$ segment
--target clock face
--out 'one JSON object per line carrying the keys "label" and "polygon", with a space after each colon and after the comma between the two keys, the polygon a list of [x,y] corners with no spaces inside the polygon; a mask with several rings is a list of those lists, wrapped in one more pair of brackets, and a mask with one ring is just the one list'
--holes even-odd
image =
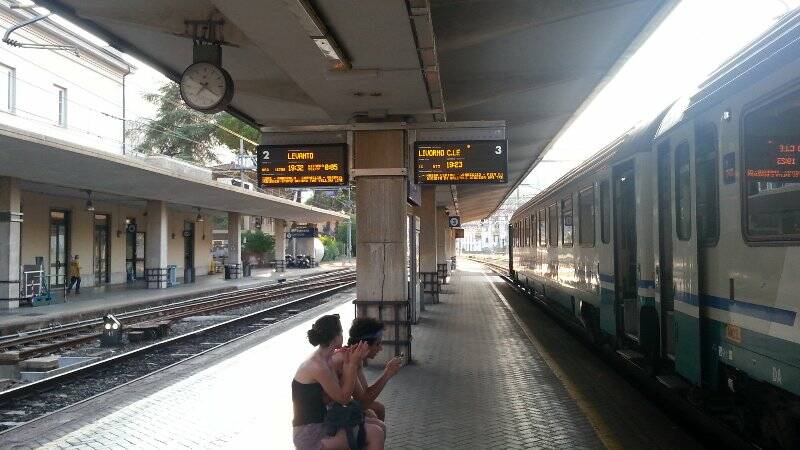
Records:
{"label": "clock face", "polygon": [[199,62],[189,66],[182,75],[180,83],[180,92],[183,99],[191,108],[206,112],[216,112],[226,108],[233,95],[233,85],[230,75],[223,69],[213,64],[205,62]]}

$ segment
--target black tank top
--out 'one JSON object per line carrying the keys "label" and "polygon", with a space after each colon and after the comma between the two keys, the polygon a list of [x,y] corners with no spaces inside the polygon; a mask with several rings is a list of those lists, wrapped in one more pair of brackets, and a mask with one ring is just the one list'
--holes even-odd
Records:
{"label": "black tank top", "polygon": [[294,417],[292,423],[293,426],[300,426],[313,423],[323,423],[326,410],[323,398],[323,387],[318,383],[303,384],[293,379],[292,384],[292,397],[294,413]]}

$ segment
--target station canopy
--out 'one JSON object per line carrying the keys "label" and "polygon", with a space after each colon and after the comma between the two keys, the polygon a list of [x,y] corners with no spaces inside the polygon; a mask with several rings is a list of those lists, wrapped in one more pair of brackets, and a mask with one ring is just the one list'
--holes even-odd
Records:
{"label": "station canopy", "polygon": [[462,221],[476,220],[490,215],[527,175],[548,146],[663,19],[676,2],[671,0],[248,0],[38,0],[40,4],[91,31],[116,48],[141,59],[175,80],[193,61],[193,21],[222,21],[222,66],[231,73],[236,89],[229,112],[260,126],[326,125],[373,121],[507,121],[509,184],[437,188],[437,203],[452,207],[456,196]]}

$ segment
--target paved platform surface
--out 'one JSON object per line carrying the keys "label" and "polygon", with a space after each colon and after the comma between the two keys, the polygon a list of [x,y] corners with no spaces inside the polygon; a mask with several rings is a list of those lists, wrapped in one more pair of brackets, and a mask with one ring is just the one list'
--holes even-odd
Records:
{"label": "paved platform surface", "polygon": [[291,429],[292,409],[290,385],[297,367],[313,349],[306,340],[306,332],[317,317],[332,310],[341,314],[343,321],[350,322],[355,314],[351,303],[355,297],[352,291],[338,294],[329,302],[221,348],[35,422],[0,435],[0,449],[262,449],[292,449]]}
{"label": "paved platform surface", "polygon": [[[696,449],[703,448],[611,368],[557,324],[543,311],[522,297],[482,265],[462,258],[438,305],[427,305],[421,321],[413,330],[415,365],[406,367],[386,386],[379,399],[387,405],[388,448],[429,449],[605,448],[618,449]],[[378,367],[367,371],[375,378],[381,373]]]}
{"label": "paved platform surface", "polygon": [[324,263],[317,267],[308,269],[288,269],[282,273],[277,273],[271,269],[253,269],[251,277],[225,280],[222,274],[197,277],[196,283],[182,284],[164,289],[147,289],[142,286],[114,285],[106,287],[88,288],[82,289],[79,295],[69,294],[64,303],[35,307],[24,307],[8,310],[0,310],[0,335],[9,334],[18,330],[29,330],[94,317],[108,313],[119,313],[152,304],[161,304],[203,295],[233,291],[238,289],[274,283],[280,278],[293,279],[355,265],[342,262]]}
{"label": "paved platform surface", "polygon": [[[387,405],[389,449],[643,448],[688,450],[701,447],[652,404],[541,312],[529,304],[476,263],[462,261],[439,305],[428,305],[421,322],[414,329],[415,364],[405,367],[387,386],[379,399]],[[311,350],[304,337],[314,318],[331,310],[340,314],[346,328],[353,315],[352,296],[342,295],[339,300],[316,308],[236,343],[233,347],[211,353],[0,436],[0,448],[261,448],[278,449],[291,448],[291,408],[290,381],[298,364]],[[378,376],[380,368],[367,368],[368,376]]]}

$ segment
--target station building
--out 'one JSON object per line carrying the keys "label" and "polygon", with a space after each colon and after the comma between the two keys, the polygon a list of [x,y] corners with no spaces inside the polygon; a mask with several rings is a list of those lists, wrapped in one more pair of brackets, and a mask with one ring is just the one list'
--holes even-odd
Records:
{"label": "station building", "polygon": [[[315,223],[342,220],[343,214],[306,206],[275,195],[214,180],[211,170],[166,157],[142,155],[126,148],[125,77],[135,69],[114,48],[101,46],[51,19],[44,18],[13,30],[9,43],[0,44],[0,307],[15,308],[24,292],[24,267],[41,264],[51,288],[63,288],[68,281],[68,261],[79,254],[83,287],[125,283],[146,278],[149,268],[163,272],[173,265],[177,278],[209,275],[212,262],[213,216],[228,215],[229,235],[239,236],[248,216],[270,217],[272,231],[282,236],[286,220]],[[37,13],[30,9],[12,9],[8,2],[0,2],[0,26],[4,30],[35,18]],[[234,244],[229,251],[229,263],[240,261],[241,250]],[[280,238],[275,250],[281,257],[286,246]],[[165,287],[160,281],[151,287]]]}

